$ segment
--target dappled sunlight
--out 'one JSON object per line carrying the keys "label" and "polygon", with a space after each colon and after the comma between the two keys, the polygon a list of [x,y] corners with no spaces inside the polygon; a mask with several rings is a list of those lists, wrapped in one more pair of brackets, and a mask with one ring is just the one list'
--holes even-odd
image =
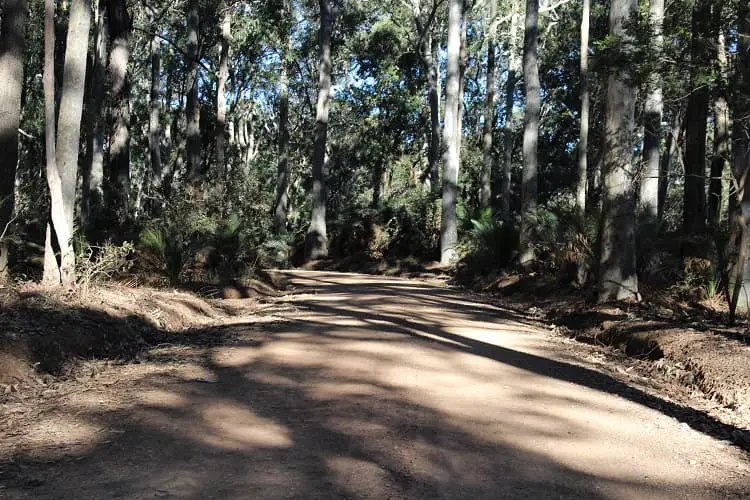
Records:
{"label": "dappled sunlight", "polygon": [[[684,431],[675,419],[628,396],[628,387],[608,388],[620,383],[598,372],[565,362],[549,340],[509,312],[477,312],[472,301],[470,313],[446,300],[444,308],[422,303],[434,299],[428,286],[408,298],[369,290],[370,279],[362,279],[345,301],[321,301],[325,287],[318,294],[296,295],[286,321],[250,329],[241,324],[225,326],[240,337],[226,345],[190,347],[180,363],[168,363],[175,353],[154,349],[165,361],[128,372],[134,395],[116,403],[117,411],[102,409],[94,392],[70,399],[45,424],[83,443],[71,453],[94,457],[71,475],[76,496],[100,497],[114,489],[151,496],[256,498],[265,496],[307,498],[351,497],[362,498],[498,498],[503,496],[602,498],[669,498],[697,492],[707,498],[727,489],[711,476],[696,474],[692,454],[715,444],[708,435]],[[55,435],[36,429],[40,446],[61,446]],[[704,467],[737,468],[730,454]],[[95,473],[102,482],[89,484],[81,479]],[[374,279],[376,289],[399,281]],[[363,302],[378,295],[379,304]]]}
{"label": "dappled sunlight", "polygon": [[139,397],[141,403],[146,406],[156,408],[179,408],[189,404],[189,399],[184,396],[184,395],[162,389],[151,389],[142,392]]}
{"label": "dappled sunlight", "polygon": [[293,444],[289,431],[283,427],[267,419],[260,418],[251,411],[236,404],[228,403],[215,403],[203,408],[200,412],[205,428],[214,431],[198,437],[200,440],[213,447],[235,450],[243,448],[270,448],[289,447]]}
{"label": "dappled sunlight", "polygon": [[26,430],[23,442],[23,447],[32,450],[30,455],[40,458],[40,454],[46,458],[53,459],[61,457],[72,452],[79,453],[84,453],[104,440],[105,436],[101,427],[89,421],[84,416],[53,414],[41,419]]}

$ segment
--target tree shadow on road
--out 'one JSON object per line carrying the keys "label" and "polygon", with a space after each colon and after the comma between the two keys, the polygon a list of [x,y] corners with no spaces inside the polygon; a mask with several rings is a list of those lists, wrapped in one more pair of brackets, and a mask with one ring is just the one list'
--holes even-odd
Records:
{"label": "tree shadow on road", "polygon": [[[437,404],[429,393],[416,393],[399,382],[376,375],[393,370],[440,390],[457,354],[469,356],[597,390],[616,394],[692,424],[701,413],[650,396],[594,370],[495,345],[451,332],[414,304],[446,309],[442,320],[486,321],[524,326],[524,317],[464,298],[459,304],[451,291],[403,290],[403,282],[359,287],[327,288],[324,295],[301,296],[294,301],[298,312],[286,322],[268,325],[236,324],[159,338],[170,345],[194,349],[193,355],[183,360],[184,368],[200,370],[200,377],[186,376],[170,355],[151,348],[145,362],[165,368],[122,377],[128,388],[118,398],[101,389],[69,396],[41,415],[31,431],[45,437],[47,446],[33,445],[33,440],[0,458],[0,486],[8,498],[316,498],[610,498],[614,496],[655,497],[666,493],[652,481],[594,473],[553,458],[551,453],[522,444],[543,435],[552,442],[586,439],[585,429],[565,416],[534,407],[532,403],[571,404],[566,395],[526,390],[512,396],[529,402],[498,416]],[[54,434],[38,429],[76,429],[76,439]],[[410,306],[408,316],[390,309],[395,303]],[[100,404],[97,400],[114,396],[116,403]],[[670,494],[683,494],[678,484]],[[719,435],[706,427],[702,432]]]}

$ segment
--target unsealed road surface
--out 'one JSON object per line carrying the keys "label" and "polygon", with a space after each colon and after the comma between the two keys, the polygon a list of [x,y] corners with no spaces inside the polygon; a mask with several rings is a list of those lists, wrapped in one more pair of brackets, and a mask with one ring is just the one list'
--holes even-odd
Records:
{"label": "unsealed road surface", "polygon": [[750,496],[748,465],[744,453],[680,422],[675,405],[643,393],[574,360],[564,342],[541,332],[516,314],[440,286],[418,281],[317,272],[290,272],[299,293],[284,300],[292,306],[275,323],[237,322],[217,327],[215,333],[234,340],[214,346],[182,346],[172,357],[155,355],[138,365],[112,368],[105,383],[61,397],[50,410],[37,415],[27,435],[5,459],[6,473],[0,476],[0,498],[235,498],[240,499],[273,498],[732,498]]}

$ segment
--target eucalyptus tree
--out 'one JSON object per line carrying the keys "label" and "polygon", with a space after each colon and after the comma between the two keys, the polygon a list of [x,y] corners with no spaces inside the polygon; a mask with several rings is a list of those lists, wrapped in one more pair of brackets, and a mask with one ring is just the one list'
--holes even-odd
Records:
{"label": "eucalyptus tree", "polygon": [[580,133],[578,145],[578,176],[576,186],[576,206],[579,216],[584,216],[586,208],[587,187],[588,179],[588,145],[590,118],[590,99],[588,58],[590,30],[590,0],[583,0],[582,7],[580,29],[580,97],[581,101],[580,116]]}
{"label": "eucalyptus tree", "polygon": [[632,52],[632,35],[629,31],[629,25],[638,8],[637,0],[612,0],[609,17],[610,35],[615,42],[616,57],[609,58],[613,63],[609,69],[606,98],[605,142],[603,156],[603,198],[600,237],[599,284],[599,302],[606,302],[614,300],[635,299],[638,295],[638,278],[636,270],[635,232],[636,226],[634,189],[636,178],[632,157],[632,137],[634,125],[635,95],[628,55]]}
{"label": "eucalyptus tree", "polygon": [[537,204],[538,139],[539,131],[540,101],[540,90],[538,61],[539,0],[527,0],[526,5],[524,42],[523,49],[523,73],[526,96],[526,105],[524,117],[523,156],[523,164],[521,194],[521,224],[519,238],[519,260],[522,265],[528,265],[536,259],[532,234],[535,223]]}
{"label": "eucalyptus tree", "polygon": [[716,41],[714,72],[713,99],[712,105],[714,130],[713,135],[713,149],[710,167],[710,177],[707,210],[708,220],[711,230],[716,231],[721,219],[722,195],[725,168],[731,155],[730,148],[730,112],[728,98],[729,87],[728,83],[729,75],[728,49],[726,32],[728,31],[724,18],[725,13],[724,2],[720,0],[714,7],[714,33]]}
{"label": "eucalyptus tree", "polygon": [[504,105],[504,122],[503,133],[504,137],[503,150],[503,162],[501,187],[502,209],[503,216],[506,220],[510,220],[511,200],[511,186],[512,180],[511,176],[514,144],[514,134],[515,124],[513,111],[519,70],[519,59],[517,55],[517,36],[521,23],[520,0],[512,0],[507,45],[507,70]]}
{"label": "eucalyptus tree", "polygon": [[[661,141],[661,126],[663,111],[663,93],[660,69],[656,67],[650,73],[647,81],[648,91],[644,105],[643,169],[640,178],[640,205],[648,218],[656,219],[658,215],[658,202],[660,167]],[[664,0],[650,0],[649,9],[649,18],[651,30],[651,46],[655,54],[661,54],[663,42]]]}
{"label": "eucalyptus tree", "polygon": [[[712,26],[712,6],[714,2],[710,0],[695,0],[692,11],[692,20],[690,46],[690,82],[691,90],[687,99],[684,166],[685,164],[683,230],[686,235],[695,235],[704,232],[706,219],[706,193],[705,189],[706,165],[706,139],[711,76],[710,71],[714,57],[713,52],[714,43],[711,36]],[[694,251],[691,245],[687,245],[689,251]]]}
{"label": "eucalyptus tree", "polygon": [[111,132],[109,136],[108,175],[110,188],[107,203],[116,221],[122,225],[126,221],[129,212],[130,176],[130,156],[131,128],[130,97],[131,77],[129,73],[130,55],[130,42],[132,25],[126,0],[107,0],[107,18],[110,41],[109,65],[108,69],[109,79],[109,112]]}
{"label": "eucalyptus tree", "polygon": [[0,173],[0,281],[8,279],[8,245],[6,236],[13,217],[15,179],[19,153],[19,145],[18,141],[24,73],[24,56],[26,13],[27,7],[26,0],[5,0],[2,6],[2,17],[0,21],[0,162],[2,166]]}
{"label": "eucalyptus tree", "polygon": [[446,82],[446,99],[444,117],[444,136],[445,152],[443,164],[443,183],[441,229],[440,234],[440,263],[449,264],[454,260],[456,253],[456,245],[458,240],[456,213],[458,175],[460,159],[458,119],[459,108],[460,69],[461,21],[463,6],[463,0],[449,0],[448,9],[448,30]]}
{"label": "eucalyptus tree", "polygon": [[738,190],[740,199],[740,226],[739,251],[732,280],[731,315],[733,320],[736,311],[750,313],[750,247],[750,190],[747,185],[747,179],[750,174],[750,6],[745,2],[739,2],[737,9],[737,25],[738,41],[736,55],[736,74],[734,79],[733,106],[734,111],[732,152],[733,156],[732,170],[735,184]]}
{"label": "eucalyptus tree", "polygon": [[332,66],[331,43],[333,23],[332,0],[319,0],[320,17],[319,46],[320,59],[318,67],[318,94],[316,108],[312,170],[313,183],[312,190],[312,209],[310,225],[307,232],[305,254],[308,261],[328,257],[328,248],[326,218],[326,175],[328,156],[326,151],[331,93],[331,80]]}
{"label": "eucalyptus tree", "polygon": [[289,203],[289,187],[291,174],[290,163],[289,98],[289,79],[292,68],[292,62],[294,45],[292,32],[294,16],[291,0],[283,0],[283,14],[284,18],[281,24],[280,48],[281,52],[278,105],[278,153],[277,176],[275,202],[273,207],[274,225],[276,233],[281,235],[286,234],[287,230]]}
{"label": "eucalyptus tree", "polygon": [[103,211],[104,195],[103,187],[104,175],[105,140],[104,131],[104,105],[107,52],[108,27],[105,19],[107,8],[106,0],[97,0],[93,12],[94,19],[92,25],[93,30],[92,45],[91,70],[86,99],[87,116],[86,125],[86,156],[83,163],[82,176],[81,209],[81,221],[82,229],[90,236],[93,231],[96,219],[100,219]]}
{"label": "eucalyptus tree", "polygon": [[494,140],[496,116],[495,88],[496,84],[496,36],[498,20],[497,15],[497,0],[488,0],[487,45],[486,94],[484,109],[483,138],[482,146],[483,150],[483,160],[481,176],[479,201],[481,208],[485,209],[490,207],[492,196],[491,184],[494,162],[493,140]]}
{"label": "eucalyptus tree", "polygon": [[200,56],[199,31],[200,27],[199,4],[198,0],[187,0],[186,24],[186,33],[187,49],[186,54],[188,70],[186,84],[187,90],[185,110],[186,114],[186,152],[188,167],[188,179],[194,182],[198,180],[201,174],[201,143],[199,86],[200,82]]}
{"label": "eucalyptus tree", "polygon": [[[89,31],[91,22],[91,9],[90,2],[86,0],[72,0],[70,9],[65,49],[65,56],[57,117],[54,164],[48,161],[47,175],[51,198],[51,208],[52,230],[60,250],[60,262],[49,255],[52,250],[52,245],[46,246],[45,267],[45,280],[52,283],[57,282],[70,287],[75,281],[75,253],[72,240],[73,235],[79,148],[81,132],[81,122],[85,89]],[[55,130],[53,98],[48,87],[45,96],[47,101],[46,126],[49,130]],[[52,57],[47,53],[45,66],[48,80],[52,78],[53,63],[47,59]],[[47,145],[51,142],[48,135]]]}

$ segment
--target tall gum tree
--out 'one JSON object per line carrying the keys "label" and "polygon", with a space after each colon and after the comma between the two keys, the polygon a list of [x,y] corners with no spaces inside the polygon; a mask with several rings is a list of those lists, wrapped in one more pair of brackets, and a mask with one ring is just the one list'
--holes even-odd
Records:
{"label": "tall gum tree", "polygon": [[326,224],[326,209],[327,195],[326,184],[327,156],[326,152],[331,94],[331,80],[332,66],[331,43],[333,20],[333,13],[331,0],[319,0],[320,12],[319,50],[320,54],[318,92],[314,136],[312,172],[313,181],[311,222],[306,237],[306,246],[305,250],[306,260],[315,260],[327,257],[328,253],[328,248]]}
{"label": "tall gum tree", "polygon": [[460,46],[461,30],[460,26],[463,4],[463,0],[450,0],[448,6],[448,34],[446,72],[446,98],[444,120],[444,137],[445,151],[443,163],[443,176],[442,209],[440,239],[440,262],[445,265],[451,263],[455,258],[457,239],[457,222],[456,217],[457,187],[460,158],[458,135],[460,131],[458,130],[460,63]]}
{"label": "tall gum tree", "polygon": [[709,224],[712,231],[717,231],[721,218],[722,196],[724,171],[730,157],[730,150],[729,117],[730,113],[728,99],[728,65],[726,35],[722,23],[722,3],[715,5],[718,30],[717,39],[715,71],[716,75],[713,96],[713,120],[714,126],[713,149],[713,156],[711,162],[708,200],[707,205],[708,211],[707,215]]}
{"label": "tall gum tree", "polygon": [[[48,163],[47,175],[51,198],[51,210],[52,228],[60,250],[60,258],[58,272],[45,266],[45,279],[60,282],[65,286],[72,286],[75,281],[75,254],[72,243],[74,220],[74,212],[82,113],[85,88],[89,31],[91,22],[90,2],[86,0],[72,0],[70,10],[59,109],[57,116],[57,127],[55,145],[55,165]],[[54,130],[54,87],[45,89],[46,112],[45,119],[47,130]],[[45,54],[45,68],[46,78],[52,79],[52,61],[46,61],[52,56]],[[56,258],[46,255],[45,264],[54,262]],[[55,50],[46,46],[46,52]],[[45,252],[51,251],[51,245]],[[48,135],[48,147],[50,142]]]}
{"label": "tall gum tree", "polygon": [[513,0],[508,37],[507,62],[507,75],[505,88],[504,121],[503,134],[504,138],[503,151],[503,163],[501,185],[501,194],[502,214],[506,221],[510,219],[511,201],[511,178],[514,141],[514,134],[515,124],[513,112],[515,100],[516,86],[518,78],[519,62],[517,55],[517,35],[521,20],[519,0]]}
{"label": "tall gum tree", "polygon": [[215,138],[216,156],[217,191],[224,207],[226,210],[227,175],[228,167],[226,161],[226,116],[227,112],[226,93],[226,85],[229,72],[229,51],[231,40],[231,10],[226,1],[221,0],[218,5],[219,15],[221,20],[219,69],[217,77],[216,116]]}
{"label": "tall gum tree", "polygon": [[104,170],[104,129],[103,118],[107,54],[107,22],[105,24],[106,0],[98,0],[95,4],[93,28],[93,40],[91,70],[87,100],[87,113],[86,156],[83,167],[82,176],[81,211],[81,226],[90,238],[95,229],[96,224],[102,211],[104,199],[103,186]]}
{"label": "tall gum tree", "polygon": [[524,84],[526,95],[526,107],[524,115],[523,154],[523,164],[521,194],[521,225],[519,237],[519,260],[522,266],[529,266],[536,259],[532,236],[537,206],[537,195],[538,143],[540,108],[540,83],[538,69],[538,32],[539,0],[527,0],[526,6],[523,54],[523,64]]}
{"label": "tall gum tree", "polygon": [[161,41],[155,25],[157,13],[151,5],[148,9],[148,14],[151,27],[154,31],[151,37],[150,48],[151,77],[149,95],[149,126],[148,133],[149,155],[151,167],[150,175],[151,179],[151,186],[157,192],[161,187],[163,177],[161,145]]}
{"label": "tall gum tree", "polygon": [[[658,216],[658,208],[661,142],[661,126],[663,111],[663,102],[662,79],[658,69],[651,72],[648,78],[648,91],[644,105],[644,131],[643,154],[643,167],[640,178],[640,204],[646,218],[655,220]],[[660,54],[662,50],[663,38],[664,0],[651,0],[649,6],[649,14],[652,32],[651,43],[655,53]]]}
{"label": "tall gum tree", "polygon": [[732,283],[731,314],[733,320],[735,312],[750,313],[750,247],[750,190],[747,185],[747,179],[750,174],[750,6],[745,2],[740,2],[738,8],[738,21],[737,25],[738,39],[736,58],[736,72],[734,84],[733,106],[735,119],[733,121],[733,159],[732,170],[741,203],[740,217],[740,247]]}
{"label": "tall gum tree", "polygon": [[0,171],[0,282],[9,279],[7,230],[12,221],[14,206],[14,193],[16,170],[19,154],[18,128],[19,130],[24,74],[24,48],[25,44],[26,0],[5,0],[2,5],[2,18],[0,22],[0,163],[2,167]]}
{"label": "tall gum tree", "polygon": [[278,111],[279,115],[278,134],[278,152],[277,175],[276,194],[274,206],[274,227],[276,234],[281,235],[286,234],[289,203],[289,187],[291,174],[289,156],[289,142],[290,138],[289,129],[289,74],[293,49],[292,26],[293,13],[290,0],[284,0],[284,14],[287,20],[283,25],[282,40],[287,39],[282,49],[279,85],[279,92]]}
{"label": "tall gum tree", "polygon": [[[634,189],[636,173],[632,161],[632,140],[635,104],[635,91],[625,56],[616,58],[609,71],[606,95],[605,139],[602,178],[603,182],[601,227],[600,236],[599,302],[606,302],[638,298],[638,281],[636,269],[635,232],[636,223]],[[621,54],[627,54],[632,40],[626,26],[638,8],[637,0],[612,0],[609,17],[610,34],[617,42],[616,50]]]}
{"label": "tall gum tree", "polygon": [[[684,195],[683,228],[685,235],[698,235],[704,233],[706,217],[706,194],[705,190],[706,164],[706,141],[709,100],[710,66],[713,59],[712,52],[713,41],[710,36],[712,20],[712,0],[695,0],[692,13],[692,26],[690,48],[691,55],[690,76],[691,89],[688,99],[685,121],[686,125],[685,140],[685,156],[684,160],[685,170]],[[684,250],[689,254],[699,250],[688,243]]]}
{"label": "tall gum tree", "polygon": [[186,151],[188,167],[188,180],[195,182],[201,177],[201,145],[200,122],[199,81],[199,60],[200,56],[199,37],[199,0],[188,0],[187,9],[187,58],[188,72],[186,84],[187,88],[187,94],[185,110],[186,114]]}
{"label": "tall gum tree", "polygon": [[496,118],[495,99],[496,71],[496,58],[497,0],[489,0],[489,17],[487,29],[487,54],[486,89],[482,145],[483,159],[480,182],[479,204],[481,208],[486,209],[490,207],[492,198],[492,191],[491,182],[494,162],[493,145]]}
{"label": "tall gum tree", "polygon": [[109,58],[110,110],[111,131],[109,141],[109,182],[110,190],[108,204],[111,212],[119,224],[124,224],[129,214],[130,172],[130,89],[131,85],[129,71],[131,22],[126,0],[108,0],[107,16],[111,46]]}
{"label": "tall gum tree", "polygon": [[576,186],[576,206],[579,216],[583,217],[585,213],[588,175],[588,147],[590,103],[588,58],[590,27],[590,0],[583,0],[582,9],[582,16],[580,28],[580,74],[581,84],[580,95],[581,99],[580,122],[580,130],[578,148],[578,176]]}

